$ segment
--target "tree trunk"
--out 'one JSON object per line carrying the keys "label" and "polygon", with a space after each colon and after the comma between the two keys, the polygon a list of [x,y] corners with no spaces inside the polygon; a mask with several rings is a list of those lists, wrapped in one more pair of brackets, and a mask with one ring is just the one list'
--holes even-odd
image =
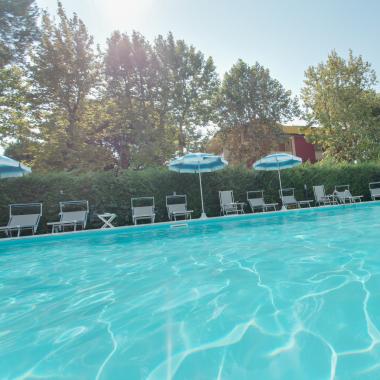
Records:
{"label": "tree trunk", "polygon": [[178,146],[179,153],[182,155],[184,154],[186,145],[186,141],[182,125],[180,125],[179,129]]}

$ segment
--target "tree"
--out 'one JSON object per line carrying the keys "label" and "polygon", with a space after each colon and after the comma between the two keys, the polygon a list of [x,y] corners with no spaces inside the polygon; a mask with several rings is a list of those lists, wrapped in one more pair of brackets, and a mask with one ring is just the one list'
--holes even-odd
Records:
{"label": "tree", "polygon": [[218,134],[218,138],[224,151],[228,153],[228,159],[234,164],[245,163],[248,167],[257,159],[271,150],[283,141],[283,134],[279,124],[290,120],[298,115],[298,104],[297,99],[291,97],[291,92],[284,89],[280,82],[270,76],[269,70],[257,63],[251,66],[241,60],[239,60],[225,75],[220,90],[218,99],[220,132]]}
{"label": "tree", "polygon": [[342,161],[366,160],[379,158],[380,124],[378,111],[380,103],[374,88],[376,81],[376,76],[369,63],[363,60],[361,56],[355,57],[351,50],[346,61],[333,50],[329,55],[327,61],[316,66],[309,67],[306,72],[305,85],[302,91],[302,97],[306,110],[306,117],[310,124],[316,126],[313,130],[311,139],[316,143],[320,144],[324,151],[326,156]]}
{"label": "tree", "polygon": [[28,125],[26,116],[30,111],[27,101],[27,98],[29,90],[28,84],[24,81],[24,72],[21,67],[13,66],[8,66],[0,69],[0,137],[2,142],[18,139],[26,139],[30,134],[30,130]]}
{"label": "tree", "polygon": [[0,69],[4,67],[5,65],[13,62],[22,61],[26,48],[36,39],[38,31],[36,21],[38,14],[38,9],[35,4],[35,0],[0,0]]}
{"label": "tree", "polygon": [[182,154],[187,150],[197,150],[202,142],[203,136],[207,134],[207,128],[215,119],[215,111],[213,100],[217,93],[219,85],[219,81],[212,58],[205,58],[203,54],[192,46],[187,45],[183,40],[175,40],[170,32],[165,40],[161,35],[156,39],[154,49],[160,63],[161,89],[164,100],[167,122],[175,127],[178,141],[177,146],[178,152]]}
{"label": "tree", "polygon": [[105,57],[105,70],[107,86],[106,96],[112,101],[110,105],[113,117],[109,126],[108,140],[114,148],[121,167],[142,167],[148,165],[163,164],[178,151],[182,153],[187,149],[197,149],[207,131],[201,130],[209,125],[213,114],[212,98],[216,94],[219,83],[211,57],[206,60],[203,55],[192,46],[188,46],[182,41],[175,41],[171,33],[165,40],[161,35],[157,38],[153,46],[140,34],[135,32],[130,36],[115,32],[108,41],[107,51]]}
{"label": "tree", "polygon": [[33,105],[35,109],[35,117],[39,122],[38,127],[40,148],[38,156],[35,160],[35,165],[42,168],[53,167],[62,169],[89,168],[93,167],[98,168],[109,164],[109,155],[102,156],[96,152],[106,153],[103,146],[99,146],[97,137],[87,119],[93,117],[89,111],[94,109],[93,100],[100,81],[100,65],[98,56],[93,47],[93,39],[89,34],[83,22],[74,14],[72,18],[67,17],[60,1],[58,7],[58,25],[54,23],[47,13],[43,13],[40,39],[31,56],[30,79],[33,84]]}
{"label": "tree", "polygon": [[0,0],[0,140],[3,145],[12,141],[24,141],[33,133],[28,127],[27,115],[30,109],[27,99],[28,89],[28,85],[25,81],[25,71],[23,66],[25,51],[32,43],[37,38],[38,32],[36,21],[38,14],[38,9],[33,0]]}
{"label": "tree", "polygon": [[105,64],[106,90],[105,97],[109,99],[108,106],[108,112],[112,116],[108,125],[106,138],[118,158],[119,166],[124,169],[132,166],[137,168],[149,165],[157,165],[162,164],[174,153],[175,147],[172,142],[171,132],[165,122],[165,105],[163,105],[159,80],[160,67],[150,43],[139,33],[133,32],[131,36],[115,31],[108,41],[107,51],[104,58]]}

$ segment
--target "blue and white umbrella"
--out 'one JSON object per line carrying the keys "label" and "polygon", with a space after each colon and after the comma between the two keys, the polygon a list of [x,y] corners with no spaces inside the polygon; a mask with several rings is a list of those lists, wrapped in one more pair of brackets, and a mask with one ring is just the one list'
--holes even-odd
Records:
{"label": "blue and white umbrella", "polygon": [[299,157],[285,153],[274,153],[276,154],[271,154],[259,160],[253,164],[253,169],[257,170],[268,171],[272,171],[277,170],[278,172],[279,181],[281,193],[282,195],[282,187],[281,176],[280,171],[288,168],[292,168],[302,163],[302,159]]}
{"label": "blue and white umbrella", "polygon": [[5,156],[0,156],[0,178],[17,177],[23,176],[23,175],[31,173],[31,169],[28,167],[17,161]]}
{"label": "blue and white umbrella", "polygon": [[199,175],[200,190],[202,207],[202,211],[201,218],[207,218],[204,208],[202,185],[201,173],[211,172],[219,170],[223,168],[229,164],[222,157],[211,154],[203,153],[190,153],[174,160],[169,163],[169,170],[174,171],[181,173],[198,173]]}

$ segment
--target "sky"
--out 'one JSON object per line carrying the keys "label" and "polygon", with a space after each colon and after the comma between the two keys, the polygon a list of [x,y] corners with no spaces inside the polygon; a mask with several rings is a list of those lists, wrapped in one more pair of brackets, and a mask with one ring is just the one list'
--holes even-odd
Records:
{"label": "sky", "polygon": [[[115,29],[124,32],[139,31],[151,41],[159,34],[166,34],[171,30],[175,37],[193,45],[207,56],[212,56],[218,71],[221,76],[240,58],[251,64],[257,61],[270,70],[272,76],[280,81],[285,87],[298,96],[303,85],[304,73],[308,66],[317,64],[326,59],[329,52],[334,49],[341,55],[346,56],[351,48],[355,55],[361,55],[371,63],[380,78],[380,52],[378,40],[380,33],[380,23],[378,19],[380,12],[380,0],[212,0],[61,0],[68,14],[75,12],[82,18],[97,43],[104,48],[107,39]],[[37,0],[38,5],[53,14],[56,10],[56,0]]]}

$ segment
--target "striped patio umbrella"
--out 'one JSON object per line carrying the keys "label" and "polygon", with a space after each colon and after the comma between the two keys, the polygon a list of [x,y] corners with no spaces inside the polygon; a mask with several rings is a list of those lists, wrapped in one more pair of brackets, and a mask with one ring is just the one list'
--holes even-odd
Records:
{"label": "striped patio umbrella", "polygon": [[32,170],[28,167],[17,161],[5,156],[0,156],[0,178],[17,177],[24,176],[22,175],[30,174]]}
{"label": "striped patio umbrella", "polygon": [[204,204],[202,186],[202,182],[201,173],[211,172],[219,170],[223,168],[229,164],[222,157],[211,154],[203,153],[190,153],[185,155],[170,162],[168,166],[170,171],[175,171],[181,173],[199,173],[199,178],[200,190],[202,210],[201,218],[208,218],[204,210]]}
{"label": "striped patio umbrella", "polygon": [[257,170],[268,171],[272,171],[277,170],[278,172],[279,181],[281,193],[282,195],[282,187],[281,176],[280,171],[288,168],[292,168],[302,163],[302,159],[299,157],[285,153],[275,153],[264,157],[257,161],[253,165],[253,169]]}

